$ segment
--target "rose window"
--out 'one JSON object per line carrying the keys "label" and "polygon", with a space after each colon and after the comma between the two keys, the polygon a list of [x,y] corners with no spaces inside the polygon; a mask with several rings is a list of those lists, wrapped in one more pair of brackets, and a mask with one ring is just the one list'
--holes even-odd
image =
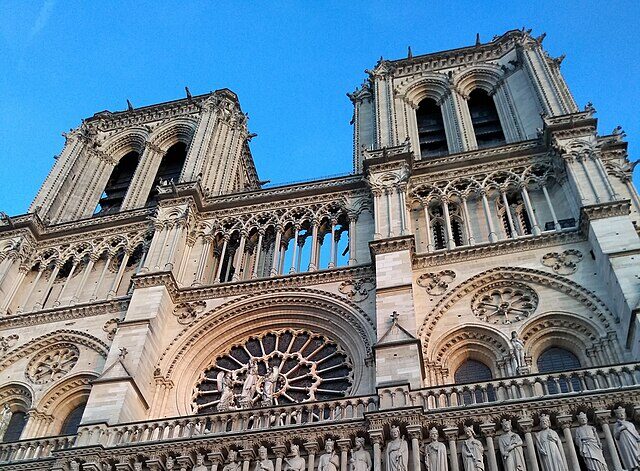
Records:
{"label": "rose window", "polygon": [[509,324],[520,321],[533,313],[537,307],[538,303],[538,297],[534,290],[528,286],[520,283],[501,283],[491,285],[484,288],[474,296],[471,303],[474,314],[478,317],[487,322],[495,324]]}
{"label": "rose window", "polygon": [[266,333],[248,338],[217,357],[209,368],[203,372],[194,389],[194,410],[199,413],[296,403],[307,401],[333,399],[345,396],[350,389],[353,381],[352,364],[346,353],[334,342],[321,335],[305,331],[288,329],[282,331]]}
{"label": "rose window", "polygon": [[60,344],[35,356],[28,365],[26,373],[28,378],[35,384],[43,384],[55,381],[63,377],[74,367],[78,360],[79,356],[79,350],[74,344]]}

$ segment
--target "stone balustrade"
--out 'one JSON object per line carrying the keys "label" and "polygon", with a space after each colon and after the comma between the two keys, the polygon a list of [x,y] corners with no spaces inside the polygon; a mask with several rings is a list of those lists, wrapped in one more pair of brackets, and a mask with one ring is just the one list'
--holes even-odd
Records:
{"label": "stone balustrade", "polygon": [[76,443],[77,436],[58,436],[56,437],[50,437],[12,442],[4,444],[0,444],[0,463],[41,459],[51,457],[53,452],[72,448]]}
{"label": "stone balustrade", "polygon": [[412,391],[406,386],[383,388],[378,389],[380,409],[411,406],[420,406],[427,410],[442,409],[488,403],[497,403],[528,400],[542,397],[576,395],[588,392],[598,392],[614,389],[634,388],[640,386],[640,363],[630,363],[612,366],[581,369],[564,373],[534,374],[493,380],[479,383],[438,386]]}

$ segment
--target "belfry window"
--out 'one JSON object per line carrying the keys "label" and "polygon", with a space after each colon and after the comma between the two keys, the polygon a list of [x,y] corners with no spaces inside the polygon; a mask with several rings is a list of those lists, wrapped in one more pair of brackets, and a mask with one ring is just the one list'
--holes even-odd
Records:
{"label": "belfry window", "polygon": [[165,184],[172,181],[178,183],[186,158],[187,152],[187,143],[179,142],[169,148],[163,157],[154,179],[151,191],[147,200],[147,205],[151,205],[155,204],[158,195],[156,186],[161,183]]}
{"label": "belfry window", "polygon": [[441,109],[433,99],[428,98],[421,101],[416,112],[416,116],[420,146],[420,152],[422,157],[431,157],[446,154],[448,150],[444,125]]}
{"label": "belfry window", "polygon": [[94,215],[102,215],[111,214],[120,210],[128,189],[136,170],[139,159],[139,152],[133,151],[123,156],[113,170],[97,206]]}
{"label": "belfry window", "polygon": [[468,106],[475,135],[478,148],[489,147],[506,143],[504,134],[493,98],[485,91],[481,89],[477,89],[471,92],[468,101]]}

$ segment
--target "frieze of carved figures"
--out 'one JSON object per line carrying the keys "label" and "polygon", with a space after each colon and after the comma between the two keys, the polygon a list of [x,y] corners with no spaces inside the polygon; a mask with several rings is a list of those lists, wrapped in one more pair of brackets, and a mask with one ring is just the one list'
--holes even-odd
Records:
{"label": "frieze of carved figures", "polygon": [[284,471],[305,471],[306,467],[306,463],[305,459],[300,456],[299,446],[293,443],[290,448],[290,458],[284,458]]}
{"label": "frieze of carved figures", "polygon": [[74,367],[78,360],[79,356],[79,350],[75,345],[66,343],[57,344],[40,352],[34,356],[28,365],[25,374],[30,381],[36,384],[44,384],[55,381],[66,375]]}
{"label": "frieze of carved figures", "polygon": [[532,288],[522,283],[510,282],[505,281],[491,284],[483,288],[472,297],[471,304],[472,310],[476,316],[487,322],[494,324],[509,324],[518,322],[529,316],[534,312],[538,305],[538,296]]}
{"label": "frieze of carved figures", "polygon": [[456,278],[455,272],[451,270],[444,270],[442,271],[422,274],[416,281],[418,285],[426,289],[428,294],[436,296],[444,294],[448,288],[450,283]]}
{"label": "frieze of carved figures", "polygon": [[579,250],[573,249],[569,249],[562,252],[551,252],[544,255],[541,260],[542,264],[553,269],[554,272],[561,275],[567,275],[575,273],[577,269],[577,264],[582,260],[583,256]]}
{"label": "frieze of carved figures", "polygon": [[320,471],[338,471],[340,465],[339,458],[335,450],[333,440],[327,439],[325,442],[325,449],[323,454],[319,458],[317,470]]}
{"label": "frieze of carved figures", "polygon": [[616,421],[614,425],[614,436],[617,443],[623,465],[625,469],[635,471],[640,469],[640,434],[633,423],[627,420],[626,410],[622,407],[617,407],[614,412],[616,417]]}
{"label": "frieze of carved figures", "polygon": [[119,322],[120,322],[118,318],[113,318],[109,320],[108,320],[103,326],[102,330],[107,333],[107,336],[108,340],[113,340],[117,331]]}
{"label": "frieze of carved figures", "polygon": [[386,471],[408,471],[408,461],[409,457],[408,452],[408,444],[405,438],[401,434],[400,430],[398,426],[392,426],[390,430],[391,434],[391,440],[388,441],[385,447],[384,456],[386,467]]}
{"label": "frieze of carved figures", "polygon": [[503,432],[498,438],[498,443],[502,461],[505,471],[526,471],[527,469],[525,462],[523,447],[523,442],[520,436],[512,431],[512,424],[510,419],[505,418],[501,421],[501,425]]}
{"label": "frieze of carved figures", "polygon": [[352,449],[350,453],[349,464],[349,471],[371,471],[372,467],[372,461],[370,453],[364,448],[365,443],[365,439],[362,437],[355,437],[355,449]]}
{"label": "frieze of carved figures", "polygon": [[197,302],[185,303],[180,303],[176,305],[173,311],[173,315],[176,316],[178,322],[182,325],[186,325],[190,324],[197,319],[198,315],[204,311],[206,307],[206,303],[203,301],[195,301]]}
{"label": "frieze of carved figures", "polygon": [[274,471],[274,466],[272,461],[268,457],[268,452],[266,447],[260,446],[258,450],[258,458],[252,471]]}
{"label": "frieze of carved figures", "polygon": [[577,451],[583,458],[587,471],[609,471],[603,454],[602,445],[597,431],[595,427],[588,424],[588,420],[587,416],[583,411],[576,416],[579,424],[575,431],[575,440]]}
{"label": "frieze of carved figures", "polygon": [[228,453],[227,462],[224,467],[222,471],[240,471],[242,467],[241,463],[238,459],[238,452],[232,449]]}
{"label": "frieze of carved figures", "polygon": [[425,447],[424,460],[427,471],[448,471],[447,451],[445,445],[438,440],[439,433],[437,428],[431,428],[429,433],[430,441]]}
{"label": "frieze of carved figures", "polygon": [[373,278],[361,278],[359,279],[353,279],[342,282],[339,287],[339,291],[350,299],[355,302],[361,302],[367,299],[369,292],[374,289],[375,283]]}
{"label": "frieze of carved figures", "polygon": [[539,458],[541,471],[569,471],[563,445],[559,435],[554,430],[550,428],[551,423],[549,415],[543,414],[540,417],[540,422],[541,430],[535,433],[535,442]]}
{"label": "frieze of carved figures", "polygon": [[9,349],[15,345],[19,338],[20,337],[16,334],[12,334],[5,337],[0,337],[0,353],[4,353],[9,350]]}
{"label": "frieze of carved figures", "polygon": [[465,426],[464,429],[466,437],[462,445],[461,451],[464,468],[465,471],[484,471],[485,469],[483,458],[484,452],[484,448],[480,440],[476,438],[473,426]]}

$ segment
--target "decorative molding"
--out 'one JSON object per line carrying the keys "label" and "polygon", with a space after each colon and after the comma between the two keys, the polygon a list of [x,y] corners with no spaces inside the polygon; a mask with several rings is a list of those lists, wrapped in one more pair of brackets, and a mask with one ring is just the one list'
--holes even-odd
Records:
{"label": "decorative molding", "polygon": [[12,335],[8,335],[5,337],[0,337],[0,354],[3,354],[15,345],[19,338],[20,337],[16,334],[10,334]]}
{"label": "decorative molding", "polygon": [[406,236],[400,236],[396,237],[370,241],[369,244],[373,259],[377,255],[407,250],[412,254],[415,252],[415,239],[413,235]]}
{"label": "decorative molding", "polygon": [[576,249],[568,249],[562,252],[551,252],[546,254],[542,257],[541,262],[544,266],[551,267],[555,273],[562,275],[567,275],[575,273],[577,269],[577,265],[583,258],[582,252]]}
{"label": "decorative molding", "polygon": [[103,325],[102,329],[107,335],[108,340],[113,340],[115,337],[118,327],[120,320],[119,318],[113,318],[109,320]]}
{"label": "decorative molding", "polygon": [[188,325],[195,321],[199,314],[201,314],[206,308],[206,302],[202,301],[194,301],[196,302],[184,303],[180,303],[176,305],[173,311],[173,315],[177,318],[178,323],[182,325]]}
{"label": "decorative molding", "polygon": [[416,281],[417,285],[425,288],[428,294],[436,296],[444,294],[448,288],[450,283],[452,283],[456,277],[454,270],[444,270],[442,271],[425,273],[419,276]]}
{"label": "decorative molding", "polygon": [[585,206],[581,207],[581,226],[591,221],[601,219],[612,217],[625,216],[630,215],[630,200],[624,200],[616,201]]}
{"label": "decorative molding", "polygon": [[471,301],[471,307],[473,312],[476,316],[486,322],[494,324],[510,324],[521,321],[534,313],[538,305],[538,296],[535,291],[528,285],[511,281],[502,281],[487,285],[475,293]]}
{"label": "decorative molding", "polygon": [[372,277],[367,277],[365,278],[356,278],[344,281],[340,285],[338,289],[350,299],[355,302],[361,302],[367,299],[370,292],[375,289],[375,279]]}
{"label": "decorative molding", "polygon": [[79,358],[80,351],[74,344],[68,343],[59,343],[43,349],[34,356],[29,363],[25,371],[25,375],[32,383],[41,385],[56,381],[67,375],[73,368],[76,364]]}

